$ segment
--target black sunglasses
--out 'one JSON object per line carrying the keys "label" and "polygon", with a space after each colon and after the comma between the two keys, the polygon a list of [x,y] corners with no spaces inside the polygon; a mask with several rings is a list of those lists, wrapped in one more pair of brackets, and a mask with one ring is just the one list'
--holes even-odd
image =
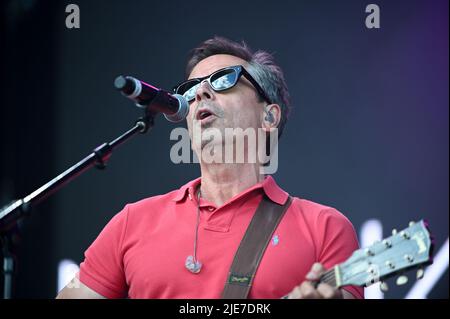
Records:
{"label": "black sunglasses", "polygon": [[216,71],[210,75],[200,78],[195,78],[185,81],[174,87],[174,93],[183,95],[187,100],[189,102],[195,99],[196,92],[201,83],[206,80],[212,89],[217,92],[223,91],[231,88],[236,85],[242,75],[246,77],[254,86],[259,94],[267,103],[272,104],[270,100],[261,87],[242,65],[237,65],[224,68]]}

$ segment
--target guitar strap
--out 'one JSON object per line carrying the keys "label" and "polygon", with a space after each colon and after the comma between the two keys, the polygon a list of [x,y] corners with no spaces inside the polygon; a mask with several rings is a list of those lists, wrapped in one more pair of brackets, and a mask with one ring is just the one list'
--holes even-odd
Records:
{"label": "guitar strap", "polygon": [[222,299],[246,299],[251,288],[256,271],[259,265],[265,250],[274,232],[285,213],[292,202],[292,198],[289,196],[283,206],[272,201],[264,194],[263,198],[258,207],[249,225],[236,253],[228,275],[222,295]]}

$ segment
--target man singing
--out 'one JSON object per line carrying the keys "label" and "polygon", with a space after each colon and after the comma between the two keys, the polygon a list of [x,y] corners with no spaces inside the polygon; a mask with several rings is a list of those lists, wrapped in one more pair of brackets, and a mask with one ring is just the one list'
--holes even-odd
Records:
{"label": "man singing", "polygon": [[[184,96],[189,101],[188,127],[193,149],[199,159],[202,176],[169,193],[144,199],[128,205],[111,220],[86,252],[78,274],[59,294],[57,298],[221,298],[235,254],[263,197],[277,205],[287,205],[289,194],[280,188],[273,178],[261,169],[264,165],[258,156],[253,160],[238,161],[234,154],[231,161],[206,161],[203,156],[236,148],[237,138],[226,139],[226,128],[270,132],[276,129],[280,137],[288,119],[289,107],[289,95],[282,71],[269,53],[261,51],[254,53],[243,43],[237,43],[221,37],[213,37],[193,50],[187,63],[186,80],[175,88],[175,92]],[[292,200],[272,235],[258,266],[247,298],[363,298],[363,288],[349,286],[338,288],[318,281],[324,271],[346,260],[358,246],[356,234],[350,221],[334,208],[292,196]],[[255,144],[248,139],[244,144],[244,159]],[[222,138],[212,138],[205,133],[213,131],[221,133]],[[265,145],[257,143],[258,150]]]}

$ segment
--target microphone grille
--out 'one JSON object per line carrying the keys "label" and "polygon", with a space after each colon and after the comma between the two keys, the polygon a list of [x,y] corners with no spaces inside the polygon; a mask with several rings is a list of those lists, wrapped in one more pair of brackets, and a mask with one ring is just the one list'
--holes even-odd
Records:
{"label": "microphone grille", "polygon": [[117,77],[116,78],[114,81],[114,85],[116,89],[121,90],[126,86],[127,82],[125,77],[121,75]]}
{"label": "microphone grille", "polygon": [[179,108],[177,112],[171,115],[164,114],[165,118],[169,121],[175,123],[177,123],[183,121],[187,116],[189,112],[189,103],[184,96],[183,96],[179,94],[173,94],[172,96],[176,98],[179,102]]}
{"label": "microphone grille", "polygon": [[130,77],[126,77],[121,75],[114,80],[114,85],[116,89],[120,91],[127,96],[132,94],[134,92],[136,84],[133,82],[134,78]]}

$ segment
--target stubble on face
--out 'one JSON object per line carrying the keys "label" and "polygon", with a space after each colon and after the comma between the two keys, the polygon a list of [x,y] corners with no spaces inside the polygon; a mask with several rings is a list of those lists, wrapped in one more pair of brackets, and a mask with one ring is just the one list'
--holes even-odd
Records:
{"label": "stubble on face", "polygon": [[[262,109],[258,102],[258,97],[252,85],[246,79],[241,78],[234,88],[223,92],[214,92],[209,88],[214,97],[213,99],[206,98],[199,101],[196,100],[191,103],[191,111],[187,118],[188,122],[188,127],[193,149],[199,156],[205,148],[213,147],[220,147],[224,148],[227,141],[225,137],[225,129],[230,129],[241,128],[244,130],[248,128],[253,128],[257,129],[260,121],[260,113]],[[226,55],[215,55],[207,58],[199,62],[193,69],[189,78],[203,77],[216,71],[222,68],[234,65],[241,65],[248,66],[247,62],[237,57]],[[203,121],[203,123],[195,119],[197,111],[202,108],[206,108],[214,114],[214,119],[209,121]],[[214,138],[213,130],[217,132],[223,138]],[[201,85],[208,85],[206,82]],[[235,144],[234,138],[232,143]]]}

